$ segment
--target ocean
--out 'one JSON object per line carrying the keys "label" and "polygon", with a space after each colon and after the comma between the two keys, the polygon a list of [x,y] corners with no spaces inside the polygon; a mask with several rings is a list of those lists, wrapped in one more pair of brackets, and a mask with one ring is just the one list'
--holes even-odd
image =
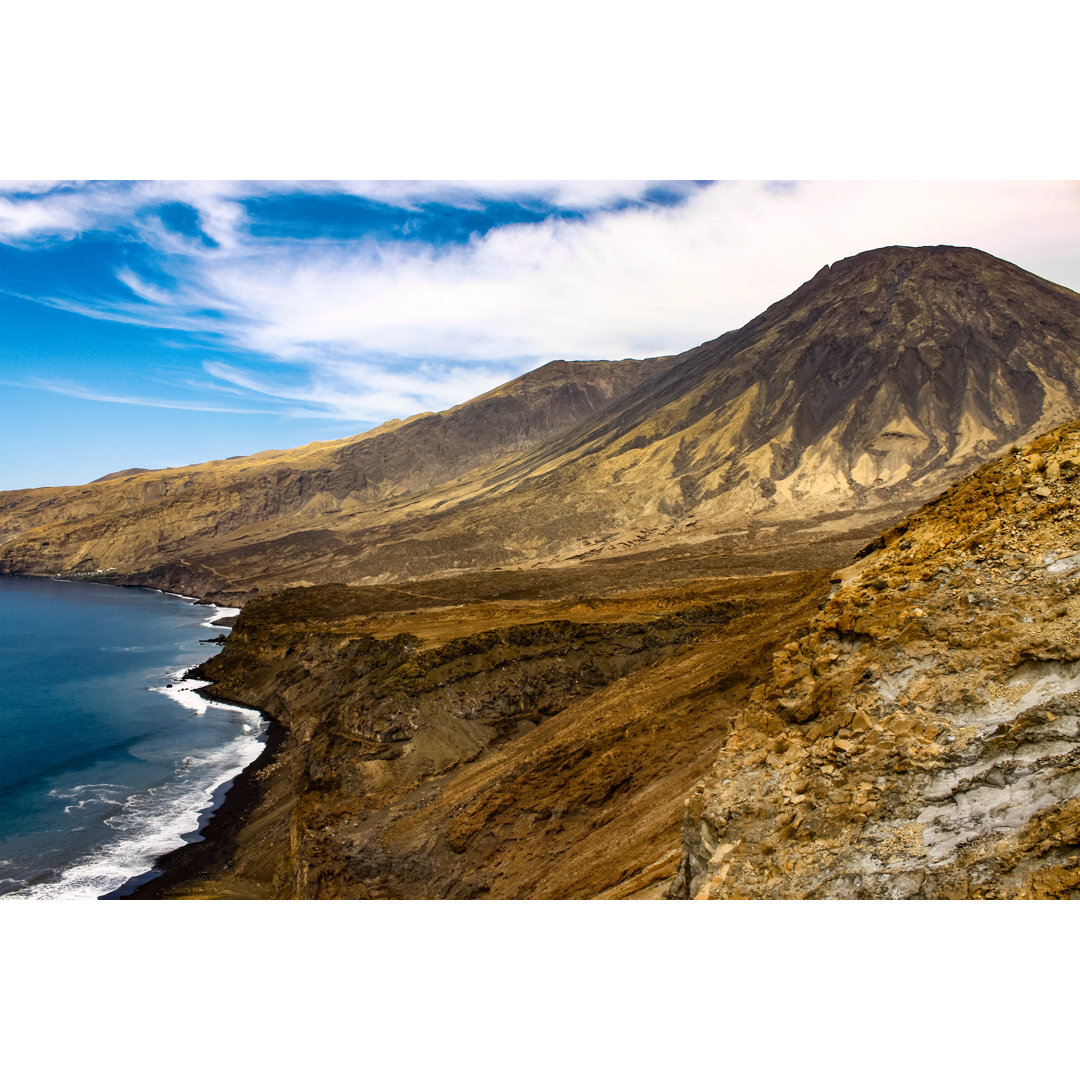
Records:
{"label": "ocean", "polygon": [[257,711],[207,702],[195,692],[206,683],[183,679],[184,672],[220,648],[204,641],[226,631],[210,623],[237,610],[194,604],[190,598],[92,583],[0,577],[0,867],[0,898],[90,899],[124,893],[148,874],[156,857],[196,839],[207,813],[219,804],[232,779],[262,751],[266,722]]}

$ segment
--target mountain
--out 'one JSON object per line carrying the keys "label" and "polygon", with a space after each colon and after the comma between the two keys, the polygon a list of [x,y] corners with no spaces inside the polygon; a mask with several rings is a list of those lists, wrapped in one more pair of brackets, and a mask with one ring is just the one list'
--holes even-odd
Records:
{"label": "mountain", "polygon": [[12,573],[102,574],[148,572],[176,557],[234,546],[260,530],[272,535],[302,534],[369,504],[454,481],[471,470],[558,434],[663,369],[671,361],[658,358],[646,361],[550,363],[453,409],[390,422],[351,438],[179,468],[155,470],[133,469],[107,475],[85,486],[49,488],[0,493],[0,571]]}
{"label": "mountain", "polygon": [[[528,459],[533,472],[560,456],[580,462],[574,471],[588,485],[611,479],[623,491],[642,491],[639,514],[672,517],[687,513],[735,521],[754,514],[764,521],[786,521],[915,497],[1017,440],[1074,417],[1080,405],[1080,296],[981,252],[954,248],[887,248],[858,255],[821,270],[814,278],[741,329],[680,356],[670,371],[592,420],[533,452]],[[565,468],[557,477],[565,488]]]}
{"label": "mountain", "polygon": [[647,361],[550,365],[446,413],[417,417],[338,443],[99,482],[85,488],[45,489],[0,495],[0,571],[22,573],[91,573],[115,580],[238,599],[281,587],[337,582],[376,583],[494,568],[529,568],[702,543],[729,548],[800,546],[817,537],[872,532],[1008,447],[1080,414],[1080,296],[975,249],[889,247],[834,263],[742,328],[678,356]]}
{"label": "mountain", "polygon": [[684,822],[684,853],[674,895],[707,898],[1080,898],[1080,423],[1073,422],[984,467],[887,533],[835,579],[833,593],[806,629],[774,653],[772,673],[725,724],[714,764],[687,800]]}

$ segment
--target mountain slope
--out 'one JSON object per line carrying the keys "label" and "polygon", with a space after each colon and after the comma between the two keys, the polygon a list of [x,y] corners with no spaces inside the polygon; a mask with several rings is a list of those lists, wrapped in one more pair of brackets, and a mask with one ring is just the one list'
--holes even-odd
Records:
{"label": "mountain slope", "polygon": [[131,470],[78,487],[49,488],[0,493],[0,568],[7,572],[40,573],[95,572],[115,567],[122,573],[155,565],[178,553],[219,547],[238,534],[270,528],[287,534],[413,489],[429,489],[558,433],[663,370],[670,360],[659,358],[646,361],[551,363],[446,412],[391,421],[353,438],[186,467],[160,470]]}
{"label": "mountain slope", "polygon": [[[542,438],[538,433],[424,472],[425,486],[409,472],[408,454],[387,458],[377,480],[367,469],[388,436],[337,451],[338,468],[304,473],[304,480],[237,480],[229,499],[246,499],[254,509],[238,522],[217,487],[194,501],[183,517],[158,526],[153,512],[148,536],[133,545],[128,524],[102,512],[75,529],[58,521],[17,536],[10,523],[0,565],[10,572],[114,568],[129,581],[217,594],[326,582],[383,582],[484,568],[549,565],[642,547],[709,541],[741,546],[794,542],[835,529],[869,529],[898,516],[1006,447],[1080,414],[1080,296],[975,249],[893,247],[867,252],[832,265],[742,328],[654,366],[631,387]],[[276,510],[281,490],[290,492],[286,517]],[[424,421],[414,420],[400,431],[402,441]],[[178,533],[177,520],[196,522],[196,529]],[[140,476],[118,484],[152,483]]]}
{"label": "mountain slope", "polygon": [[916,496],[1015,442],[1080,414],[1080,296],[976,250],[947,248],[887,248],[858,255],[829,267],[745,327],[680,356],[670,371],[591,420],[502,468],[501,480],[537,491],[616,487],[638,516],[675,518],[686,513],[733,519],[751,512],[775,522]]}

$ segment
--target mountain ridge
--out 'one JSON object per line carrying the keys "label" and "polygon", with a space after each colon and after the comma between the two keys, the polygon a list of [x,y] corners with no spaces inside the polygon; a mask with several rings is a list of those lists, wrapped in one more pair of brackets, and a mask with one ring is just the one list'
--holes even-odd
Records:
{"label": "mountain ridge", "polygon": [[200,498],[201,530],[192,536],[166,520],[173,504],[161,502],[139,548],[127,544],[107,514],[82,527],[47,523],[17,536],[0,518],[0,567],[8,572],[114,571],[117,580],[242,599],[257,590],[340,581],[362,584],[500,567],[549,566],[675,543],[795,543],[853,525],[868,532],[905,512],[1014,441],[1027,439],[1080,413],[1080,296],[974,248],[880,248],[830,264],[746,325],[677,356],[621,363],[642,376],[600,401],[584,401],[567,382],[564,396],[575,400],[559,431],[546,430],[539,409],[525,438],[451,458],[493,423],[483,418],[501,406],[502,388],[453,410],[404,423],[394,438],[439,424],[441,435],[425,444],[433,465],[419,487],[410,460],[385,459],[383,480],[365,470],[388,443],[377,438],[338,448],[330,472],[311,471],[292,483],[288,515],[275,512],[283,484],[268,473],[247,496],[256,510],[241,522],[230,516],[217,489]]}
{"label": "mountain ridge", "polygon": [[[228,531],[290,517],[300,520],[341,512],[342,503],[359,505],[452,481],[479,465],[547,437],[662,368],[668,358],[646,360],[552,362],[442,413],[421,413],[403,420],[391,420],[359,435],[281,451],[272,450],[190,466],[153,470],[129,470],[79,486],[0,492],[0,544],[24,537],[21,558],[32,564],[35,557],[26,550],[25,536],[37,530],[36,542],[55,549],[56,539],[48,529],[69,527],[68,545],[75,548],[55,572],[103,572],[116,547],[115,534],[127,528],[128,545],[145,564],[164,546],[192,541],[205,532],[212,541]],[[141,529],[141,518],[160,516],[163,509],[172,513],[171,525]],[[455,428],[468,427],[467,437],[454,439]],[[39,572],[26,564],[14,572]],[[104,544],[96,544],[100,534],[111,534]],[[10,573],[14,569],[0,560],[0,568]]]}

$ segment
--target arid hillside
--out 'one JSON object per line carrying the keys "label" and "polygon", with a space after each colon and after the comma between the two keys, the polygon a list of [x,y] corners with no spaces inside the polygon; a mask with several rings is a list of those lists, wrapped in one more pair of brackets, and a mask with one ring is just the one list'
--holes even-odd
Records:
{"label": "arid hillside", "polygon": [[856,548],[851,541],[767,556],[685,553],[664,558],[629,555],[561,569],[466,574],[393,586],[326,586],[282,591],[247,604],[222,653],[197,671],[213,695],[258,706],[275,719],[269,754],[248,771],[206,840],[165,859],[166,874],[139,890],[138,897],[277,898],[477,898],[660,897],[669,887],[681,858],[680,817],[686,792],[719,750],[724,720],[768,674],[772,652],[807,622],[827,593],[830,569]]}
{"label": "arid hillside", "polygon": [[726,731],[716,761],[686,800],[683,857],[673,895],[703,898],[769,897],[912,898],[1075,898],[1080,896],[1080,423],[1073,422],[984,467],[884,535],[861,559],[835,577],[832,595],[806,629],[775,652],[772,675],[751,693],[751,703],[724,720]]}
{"label": "arid hillside", "polygon": [[29,573],[92,573],[113,579],[238,600],[281,587],[333,583],[372,584],[499,568],[524,569],[708,542],[746,550],[882,527],[1009,447],[1080,414],[1080,296],[972,248],[893,248],[863,253],[832,265],[742,328],[674,358],[591,365],[552,365],[465,406],[328,448],[311,448],[312,466],[297,468],[298,452],[199,471],[140,474],[79,489],[15,493],[0,502],[0,571]]}
{"label": "arid hillside", "polygon": [[642,361],[551,363],[450,410],[393,421],[348,439],[165,470],[126,469],[81,486],[0,492],[0,570],[27,573],[125,573],[154,566],[180,552],[220,551],[257,533],[285,536],[309,531],[315,523],[332,523],[366,505],[453,482],[466,473],[554,436],[665,369],[670,357]]}

